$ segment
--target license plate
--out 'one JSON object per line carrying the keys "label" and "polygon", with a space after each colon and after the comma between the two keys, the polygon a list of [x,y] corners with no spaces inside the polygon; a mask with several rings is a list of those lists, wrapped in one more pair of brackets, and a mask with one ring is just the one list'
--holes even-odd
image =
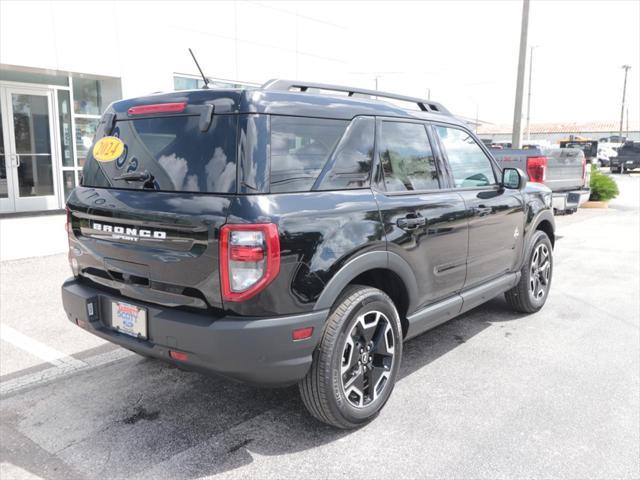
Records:
{"label": "license plate", "polygon": [[122,302],[112,302],[112,328],[122,333],[139,338],[147,339],[147,314],[146,309]]}

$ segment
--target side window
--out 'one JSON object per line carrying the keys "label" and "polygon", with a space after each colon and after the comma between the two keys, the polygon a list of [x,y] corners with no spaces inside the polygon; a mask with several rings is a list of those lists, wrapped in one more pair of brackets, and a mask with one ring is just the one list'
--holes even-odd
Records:
{"label": "side window", "polygon": [[271,192],[275,193],[290,192],[302,192],[310,190],[347,127],[349,121],[299,117],[281,116],[271,116]]}
{"label": "side window", "polygon": [[496,181],[495,175],[491,162],[472,137],[461,129],[436,126],[436,131],[443,146],[453,175],[456,187],[472,187],[494,185]]}
{"label": "side window", "polygon": [[383,121],[379,139],[380,158],[383,170],[385,186],[388,191],[399,191],[439,189],[439,183],[435,160],[424,124]]}
{"label": "side window", "polygon": [[319,190],[346,189],[352,189],[366,187],[369,183],[369,178],[373,155],[375,130],[375,122],[374,118],[360,117],[353,120],[349,126],[344,136],[338,145],[330,162],[330,166],[328,170],[320,181]]}

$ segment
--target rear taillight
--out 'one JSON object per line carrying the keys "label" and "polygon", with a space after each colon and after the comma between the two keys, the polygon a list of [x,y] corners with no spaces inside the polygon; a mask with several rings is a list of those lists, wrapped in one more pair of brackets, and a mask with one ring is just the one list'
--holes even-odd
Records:
{"label": "rear taillight", "polygon": [[220,233],[220,270],[223,299],[229,301],[240,301],[245,300],[255,295],[262,290],[278,275],[280,267],[280,247],[278,231],[275,224],[229,224],[222,227]]}
{"label": "rear taillight", "polygon": [[178,102],[176,103],[169,103],[157,104],[145,105],[137,106],[129,108],[127,112],[129,116],[140,115],[146,115],[160,113],[178,113],[183,112],[186,108],[186,102]]}
{"label": "rear taillight", "polygon": [[544,183],[546,178],[546,174],[547,158],[543,156],[538,157],[527,157],[527,172],[530,182],[540,183]]}

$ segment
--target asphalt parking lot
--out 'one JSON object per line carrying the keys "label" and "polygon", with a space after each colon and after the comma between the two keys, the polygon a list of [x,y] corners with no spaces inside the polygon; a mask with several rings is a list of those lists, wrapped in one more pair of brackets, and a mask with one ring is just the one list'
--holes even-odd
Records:
{"label": "asphalt parking lot", "polygon": [[549,478],[640,478],[640,175],[617,175],[622,195],[606,210],[580,210],[577,214],[557,218],[558,236],[553,284],[547,306],[537,314],[526,316],[510,313],[501,297],[407,343],[400,378],[390,401],[376,421],[353,433],[338,431],[314,421],[304,409],[295,387],[278,390],[260,389],[183,371],[112,346],[70,324],[62,311],[58,287],[70,273],[65,254],[1,262],[0,311],[2,329],[0,359],[0,476],[3,480],[28,478],[81,479],[234,477],[239,478]]}

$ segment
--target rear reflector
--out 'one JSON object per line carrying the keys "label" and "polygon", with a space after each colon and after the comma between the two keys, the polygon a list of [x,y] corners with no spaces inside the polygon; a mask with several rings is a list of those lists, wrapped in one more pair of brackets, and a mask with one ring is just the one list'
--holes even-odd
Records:
{"label": "rear reflector", "polygon": [[175,360],[180,361],[186,361],[188,360],[188,356],[187,354],[183,352],[175,351],[170,350],[169,353],[170,357]]}
{"label": "rear reflector", "polygon": [[127,113],[131,116],[136,115],[143,115],[159,113],[178,113],[183,112],[186,108],[186,102],[180,102],[178,103],[169,103],[159,104],[145,105],[133,107],[129,108]]}
{"label": "rear reflector", "polygon": [[292,339],[295,340],[303,340],[311,337],[313,333],[313,327],[304,327],[306,328],[302,328],[294,330],[293,329],[292,335]]}

